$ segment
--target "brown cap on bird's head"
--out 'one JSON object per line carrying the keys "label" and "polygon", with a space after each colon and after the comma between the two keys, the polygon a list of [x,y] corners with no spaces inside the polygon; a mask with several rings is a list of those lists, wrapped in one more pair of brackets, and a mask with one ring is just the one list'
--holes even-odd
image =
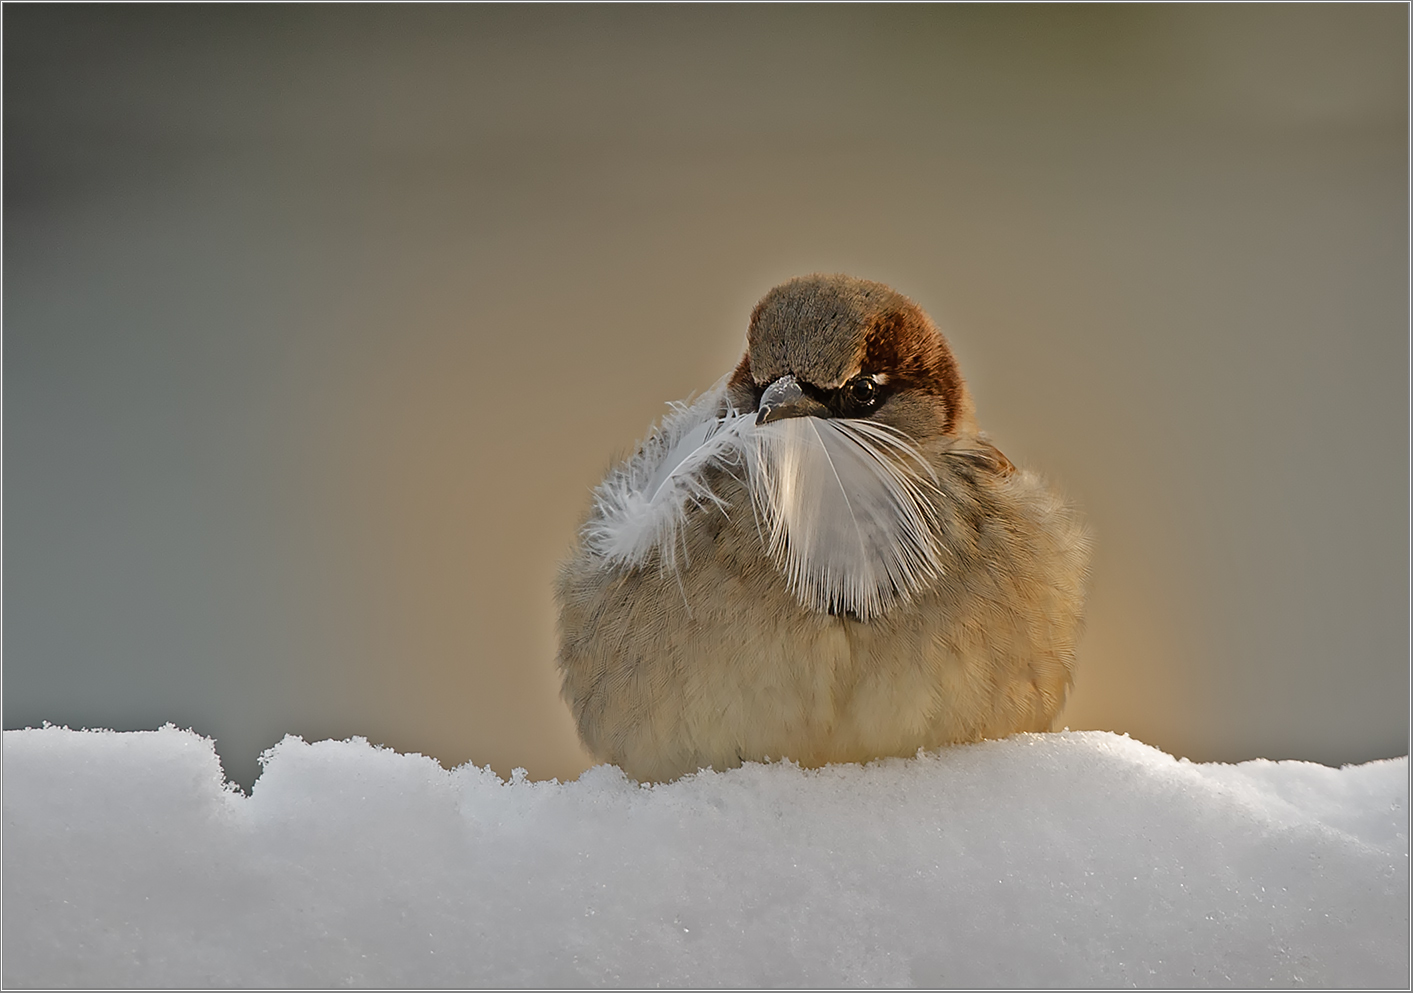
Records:
{"label": "brown cap on bird's head", "polygon": [[939,435],[968,435],[976,432],[971,400],[946,340],[917,304],[881,283],[846,276],[817,274],[793,279],[770,290],[753,311],[748,332],[748,350],[729,381],[731,400],[740,410],[759,410],[761,421],[791,416],[848,417],[868,418],[897,427],[921,441]]}

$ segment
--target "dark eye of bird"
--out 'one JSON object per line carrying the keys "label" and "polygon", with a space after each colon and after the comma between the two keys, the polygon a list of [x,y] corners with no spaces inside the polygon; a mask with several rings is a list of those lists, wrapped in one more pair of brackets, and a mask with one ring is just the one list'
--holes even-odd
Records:
{"label": "dark eye of bird", "polygon": [[846,398],[852,406],[859,408],[870,408],[875,405],[879,397],[879,387],[872,377],[864,375],[858,375],[845,384],[844,391]]}

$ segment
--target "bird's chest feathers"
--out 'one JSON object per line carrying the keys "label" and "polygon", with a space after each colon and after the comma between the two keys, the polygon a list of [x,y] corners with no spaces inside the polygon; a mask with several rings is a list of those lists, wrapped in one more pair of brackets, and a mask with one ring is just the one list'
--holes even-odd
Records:
{"label": "bird's chest feathers", "polygon": [[[867,621],[921,591],[942,573],[935,474],[910,440],[896,431],[871,421],[798,417],[757,425],[753,414],[717,416],[720,395],[710,394],[694,405],[677,410],[635,456],[612,472],[596,492],[596,509],[584,531],[589,547],[614,565],[629,569],[649,567],[654,558],[663,570],[690,569],[691,528],[703,526],[700,510],[718,508],[731,518],[751,515],[762,561],[769,563],[801,606],[819,613],[846,613]],[[724,473],[742,483],[725,493],[711,483]]]}

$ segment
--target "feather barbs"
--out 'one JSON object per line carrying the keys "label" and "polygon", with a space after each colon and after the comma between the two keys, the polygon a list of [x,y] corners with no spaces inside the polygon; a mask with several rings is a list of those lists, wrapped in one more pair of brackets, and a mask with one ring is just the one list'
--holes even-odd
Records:
{"label": "feather barbs", "polygon": [[644,566],[655,549],[664,568],[676,569],[679,542],[693,510],[709,503],[731,510],[709,484],[710,470],[725,469],[745,482],[765,548],[800,604],[817,612],[850,613],[865,621],[881,615],[895,602],[909,599],[943,573],[936,500],[941,496],[933,470],[906,434],[870,420],[793,417],[757,426],[754,414],[731,410],[720,387],[691,404],[678,405],[634,455],[612,472],[595,491],[595,510],[583,532],[589,548],[609,563],[630,569]]}

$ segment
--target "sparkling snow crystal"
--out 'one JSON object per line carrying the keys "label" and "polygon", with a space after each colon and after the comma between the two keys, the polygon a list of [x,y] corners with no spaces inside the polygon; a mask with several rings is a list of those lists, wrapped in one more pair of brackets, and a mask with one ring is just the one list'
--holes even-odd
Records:
{"label": "sparkling snow crystal", "polygon": [[212,742],[184,730],[118,733],[45,729],[4,732],[4,983],[8,986],[1163,986],[1406,986],[1409,979],[1407,758],[1336,770],[1306,763],[1188,764],[1128,738],[1097,732],[1018,736],[906,759],[806,772],[788,765],[752,766],[647,789],[602,766],[569,784],[504,781],[473,766],[447,772],[430,759],[374,748],[363,741],[305,743],[290,737],[273,749],[250,798],[225,789]]}

